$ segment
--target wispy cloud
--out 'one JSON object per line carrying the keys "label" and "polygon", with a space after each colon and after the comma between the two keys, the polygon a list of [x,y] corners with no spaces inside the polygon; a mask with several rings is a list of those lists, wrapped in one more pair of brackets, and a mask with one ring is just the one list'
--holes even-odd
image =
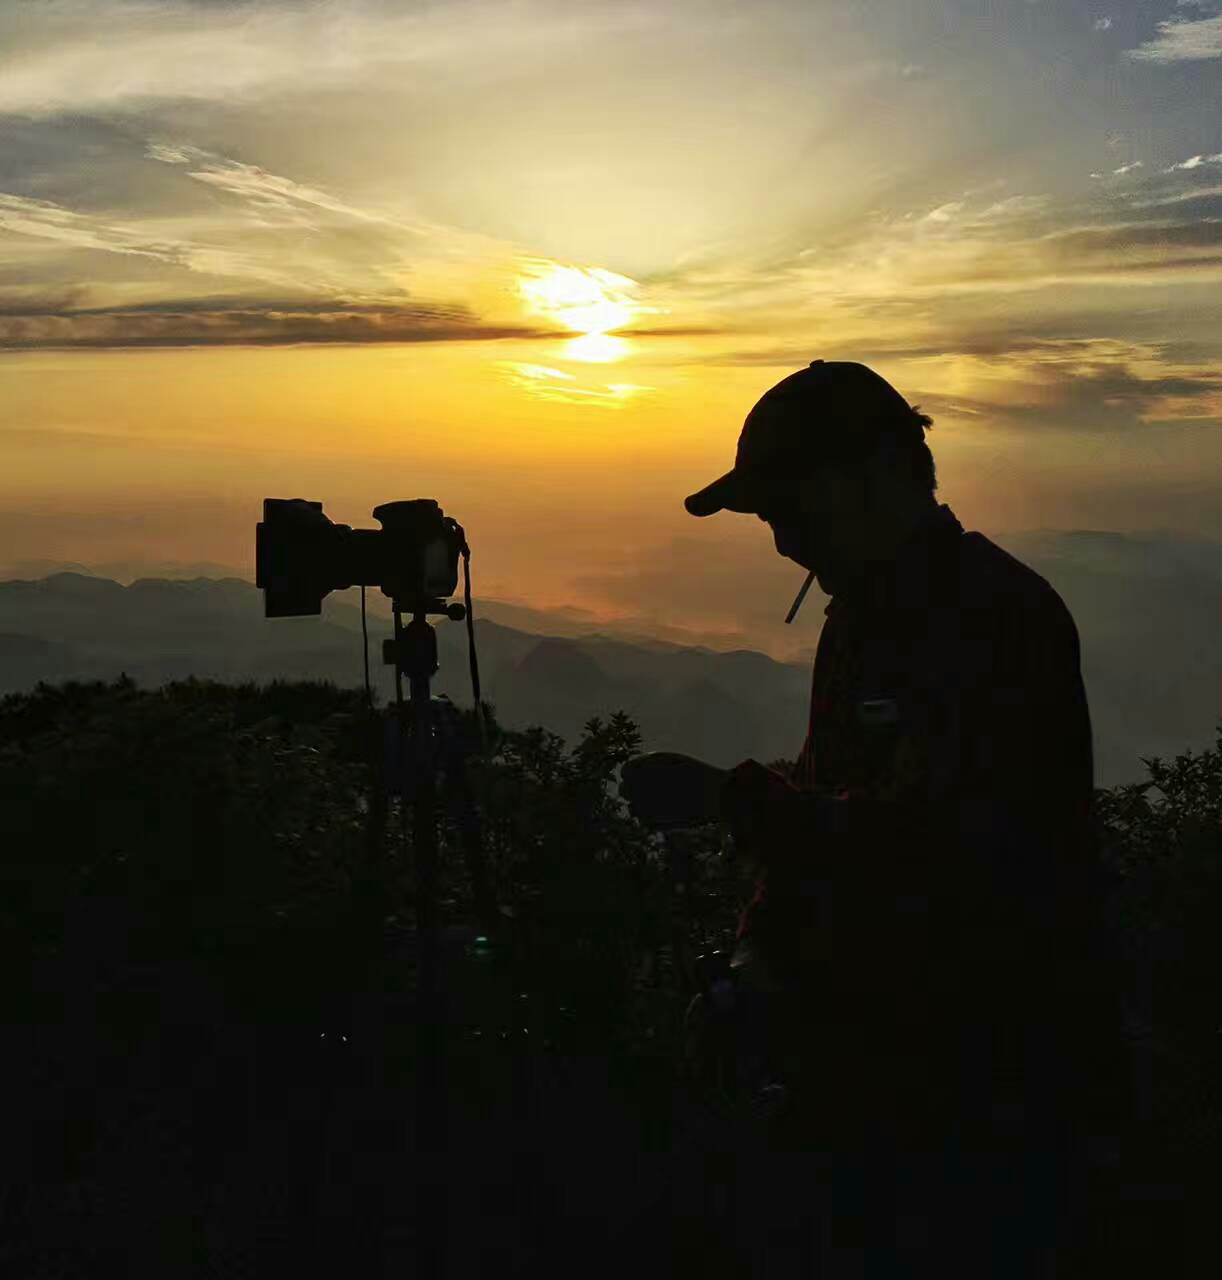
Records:
{"label": "wispy cloud", "polygon": [[0,15],[0,66],[0,112],[39,113],[117,108],[161,100],[232,102],[264,99],[308,84],[313,92],[359,85],[371,76],[388,77],[444,65],[461,75],[481,74],[517,57],[570,47],[612,32],[643,31],[665,19],[652,5],[633,2],[583,10],[570,21],[555,21],[555,10],[540,1],[508,5],[482,0],[398,10],[374,2],[326,0],[308,5],[203,5],[182,0],[100,6],[88,0],[61,0],[49,6],[29,39],[31,25],[20,14]]}
{"label": "wispy cloud", "polygon": [[51,300],[46,306],[31,302],[0,308],[0,350],[255,346],[483,341],[511,338],[556,337],[555,332],[526,326],[487,324],[460,307],[437,305],[386,307],[334,304],[304,304],[299,300],[265,300],[259,302],[175,301],[108,309],[64,308]]}
{"label": "wispy cloud", "polygon": [[1197,154],[1181,162],[1169,166],[1164,172],[1170,173],[1179,170],[1190,171],[1208,165],[1222,165],[1222,152],[1210,154]]}
{"label": "wispy cloud", "polygon": [[883,325],[896,332],[908,331],[916,319],[943,311],[957,299],[977,297],[991,302],[1001,295],[1072,286],[1119,288],[1179,280],[1203,282],[1222,279],[1222,222],[1186,217],[1140,218],[1131,203],[1053,202],[1044,195],[1014,195],[1001,200],[961,197],[924,211],[868,220],[837,240],[769,260],[742,255],[676,272],[667,281],[654,281],[655,291],[676,315],[702,314],[714,328],[717,320],[744,333],[802,327],[812,332],[840,331],[858,340]]}
{"label": "wispy cloud", "polygon": [[[1170,198],[1191,175],[1131,177],[1124,189],[1073,202],[1041,195],[963,195],[905,215],[871,219],[851,237],[773,261],[731,260],[670,281],[677,314],[696,304],[737,324],[707,357],[709,363],[775,369],[800,367],[814,356],[864,360],[880,369],[929,411],[951,414],[964,422],[1103,431],[1165,420],[1222,420],[1222,347],[1214,337],[1222,310],[1205,306],[1203,288],[1222,282],[1222,219],[1174,216],[1173,209],[1142,217],[1128,191],[1149,191],[1155,199]],[[1164,300],[1168,286],[1196,286],[1192,315],[1201,350],[1170,350],[1166,302],[1143,304],[1139,290]],[[1118,299],[1121,289],[1138,295],[1132,302]]]}
{"label": "wispy cloud", "polygon": [[948,223],[954,220],[957,215],[962,212],[965,206],[963,201],[952,201],[937,207],[924,215],[924,221],[936,223]]}
{"label": "wispy cloud", "polygon": [[73,248],[86,248],[153,258],[170,263],[185,264],[188,247],[181,243],[151,239],[136,229],[105,219],[73,211],[50,201],[0,193],[0,229],[22,235],[56,241]]}
{"label": "wispy cloud", "polygon": [[316,213],[324,212],[355,220],[383,225],[418,235],[427,234],[427,228],[407,223],[387,214],[355,206],[325,191],[305,185],[285,176],[273,173],[262,167],[215,154],[190,145],[150,142],[146,149],[146,157],[169,164],[188,166],[187,175],[192,179],[242,200],[259,210],[302,225],[316,225]]}
{"label": "wispy cloud", "polygon": [[1132,209],[1154,208],[1205,200],[1215,200],[1222,195],[1222,185],[1198,186],[1183,190],[1168,192],[1133,201]]}
{"label": "wispy cloud", "polygon": [[1126,53],[1130,59],[1165,64],[1222,58],[1222,14],[1192,20],[1175,17],[1158,23],[1157,37]]}
{"label": "wispy cloud", "polygon": [[964,395],[940,389],[934,367],[930,373],[931,389],[922,393],[923,407],[929,412],[972,416],[994,423],[1008,423],[1028,429],[1111,431],[1142,428],[1156,422],[1187,421],[1222,422],[1222,376],[1215,369],[1185,366],[1169,360],[1163,346],[1110,339],[1025,339],[1013,334],[997,351],[956,353],[957,378],[976,393]]}
{"label": "wispy cloud", "polygon": [[[232,292],[243,285],[263,293],[270,285],[281,297],[370,304],[395,316],[404,304],[418,304],[425,296],[480,311],[491,301],[498,326],[516,330],[522,313],[502,298],[507,289],[497,273],[510,272],[515,246],[424,219],[410,220],[342,198],[315,185],[178,140],[154,140],[145,145],[145,160],[177,169],[185,183],[203,185],[223,198],[203,208],[170,216],[101,214],[26,195],[0,192],[0,241],[13,245],[22,240],[52,242],[66,251],[88,250],[154,260],[167,268],[159,291],[172,299],[187,296],[210,284]],[[109,279],[97,283],[93,305],[129,302],[122,286]],[[480,271],[487,277],[480,298],[460,293]],[[0,269],[18,255],[0,250]],[[177,273],[201,278],[193,285],[174,278]],[[138,294],[147,299],[147,285]]]}
{"label": "wispy cloud", "polygon": [[[47,241],[53,241],[67,249],[86,249],[156,260],[172,268],[231,281],[244,281],[270,284],[292,292],[304,293],[302,277],[294,272],[282,255],[263,255],[247,244],[218,237],[209,239],[155,234],[138,221],[128,222],[73,210],[49,201],[0,192],[0,231]],[[310,282],[315,289],[325,288],[328,272],[320,270]]]}
{"label": "wispy cloud", "polygon": [[655,389],[645,385],[623,382],[595,382],[567,371],[528,362],[504,361],[500,366],[513,385],[533,399],[563,404],[610,408],[624,407],[628,402]]}

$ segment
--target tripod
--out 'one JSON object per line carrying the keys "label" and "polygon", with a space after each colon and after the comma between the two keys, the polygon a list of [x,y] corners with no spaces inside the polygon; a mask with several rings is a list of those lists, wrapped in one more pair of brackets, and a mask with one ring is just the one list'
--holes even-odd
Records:
{"label": "tripod", "polygon": [[[437,637],[428,615],[440,615],[459,622],[468,615],[465,606],[424,597],[412,601],[392,600],[394,636],[383,643],[383,662],[395,668],[397,738],[386,745],[407,743],[403,754],[388,749],[386,773],[399,782],[402,830],[405,848],[408,836],[407,801],[411,799],[415,889],[415,933],[417,952],[416,1022],[422,1039],[417,1061],[415,1148],[415,1266],[424,1276],[439,1275],[444,1208],[444,1186],[441,1167],[445,1134],[441,1049],[443,1018],[437,902],[438,860],[437,813],[438,725],[429,685],[438,668]],[[379,822],[385,813],[380,802],[371,818]],[[403,683],[406,675],[410,696],[405,703]],[[403,613],[410,614],[410,622],[403,624]]]}
{"label": "tripod", "polygon": [[[405,802],[410,795],[413,811],[412,841],[416,887],[416,927],[419,952],[419,992],[422,1014],[435,1013],[438,996],[436,774],[438,765],[437,732],[429,682],[438,669],[437,635],[427,616],[434,613],[459,622],[467,616],[465,606],[428,598],[410,602],[393,601],[394,636],[383,643],[383,662],[395,667],[396,713],[400,729],[408,729],[408,750],[403,761],[402,795]],[[409,702],[404,703],[404,675],[409,685]],[[401,810],[405,839],[407,821],[405,804]],[[411,621],[403,625],[403,613],[411,613]]]}

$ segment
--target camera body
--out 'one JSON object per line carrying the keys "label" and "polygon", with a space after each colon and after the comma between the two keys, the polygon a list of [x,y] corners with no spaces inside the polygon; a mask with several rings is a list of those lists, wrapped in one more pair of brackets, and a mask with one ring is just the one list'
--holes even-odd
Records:
{"label": "camera body", "polygon": [[265,592],[265,617],[320,615],[322,600],[329,592],[357,585],[375,586],[404,609],[424,608],[457,592],[458,562],[466,544],[462,528],[431,499],[391,502],[376,507],[372,513],[382,529],[357,529],[330,521],[316,500],[265,498],[263,519],[256,527],[256,586]]}

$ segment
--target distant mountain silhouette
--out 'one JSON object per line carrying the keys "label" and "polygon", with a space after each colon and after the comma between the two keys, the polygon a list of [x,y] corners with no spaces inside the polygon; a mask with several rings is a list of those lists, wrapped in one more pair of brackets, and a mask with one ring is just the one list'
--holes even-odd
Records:
{"label": "distant mountain silhouette", "polygon": [[[125,587],[108,579],[60,572],[39,580],[0,582],[0,693],[27,689],[40,680],[112,679],[124,671],[139,684],[153,686],[192,674],[229,681],[318,678],[353,687],[363,680],[359,613],[348,592],[327,598],[322,618],[265,619],[261,592],[242,579],[138,580]],[[622,709],[637,717],[649,748],[681,750],[727,766],[751,754],[766,760],[796,755],[804,735],[809,671],[755,654],[725,654],[661,644],[648,648],[605,637],[578,640],[531,635],[480,617],[477,601],[477,639],[485,697],[496,704],[499,719],[511,728],[538,723],[574,742],[586,720]],[[437,625],[441,666],[434,688],[465,705],[471,702],[464,626],[443,621]],[[391,672],[380,663],[380,643],[388,628],[381,607],[369,619],[371,672],[383,698],[394,696]]]}
{"label": "distant mountain silhouette", "polygon": [[[477,633],[485,691],[507,724],[541,723],[572,738],[587,718],[623,707],[641,723],[648,748],[687,751],[724,766],[750,755],[765,760],[796,755],[805,727],[811,667],[777,662],[762,653],[676,644],[632,619],[610,624],[581,609],[543,610],[476,598]],[[1077,622],[1094,731],[1097,786],[1113,786],[1146,778],[1140,758],[1210,748],[1222,708],[1222,543],[1167,534],[1042,530],[996,536],[994,540],[1046,578],[1062,596]],[[0,582],[0,692],[25,688],[41,679],[108,678],[123,670],[145,685],[193,673],[229,680],[320,677],[348,686],[361,682],[359,594],[353,591],[328,596],[322,618],[264,620],[261,594],[239,577],[140,578],[125,587],[97,575],[60,572],[28,581]],[[463,627],[441,622],[439,690],[464,703],[470,698]],[[387,628],[388,601],[369,593],[371,667],[384,697],[392,693],[389,672],[380,665],[380,641]]]}
{"label": "distant mountain silhouette", "polygon": [[[767,721],[750,704],[750,694],[747,688],[735,694],[706,677],[686,683],[666,696],[655,714],[660,726],[655,740],[657,749],[681,750],[676,740],[692,732],[702,739],[713,740],[729,735],[740,741],[761,741],[767,738]],[[788,759],[797,755],[797,749],[792,747],[783,753]],[[765,757],[778,758],[781,753],[765,753]],[[804,714],[806,709],[803,701],[800,705]]]}
{"label": "distant mountain silhouette", "polygon": [[210,561],[185,562],[181,561],[124,559],[86,564],[42,558],[0,561],[0,580],[35,579],[65,572],[110,579],[125,585],[139,578],[191,579],[201,577],[215,579],[230,577],[245,579],[244,571],[238,567]]}
{"label": "distant mountain silhouette", "polygon": [[1201,539],[1081,530],[1061,533],[1033,532],[993,539],[1045,576],[1062,596],[1078,623],[1096,747],[1096,775],[1099,786],[1144,779],[1140,756],[1173,758],[1189,748],[1198,751],[1211,746],[1222,712],[1222,544]]}
{"label": "distant mountain silhouette", "polygon": [[490,687],[490,697],[507,723],[537,722],[569,739],[579,735],[582,724],[593,715],[603,715],[636,700],[637,690],[629,683],[612,679],[578,641],[546,637],[539,641],[519,661],[501,664]]}

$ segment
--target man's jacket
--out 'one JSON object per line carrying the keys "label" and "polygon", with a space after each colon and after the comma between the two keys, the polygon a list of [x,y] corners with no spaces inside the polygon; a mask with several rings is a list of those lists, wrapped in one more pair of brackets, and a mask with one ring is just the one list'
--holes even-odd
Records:
{"label": "man's jacket", "polygon": [[967,533],[947,505],[940,505],[859,598],[831,600],[815,658],[809,728],[794,782],[812,795],[799,831],[774,853],[739,930],[773,970],[796,987],[797,1060],[846,1134],[876,1125],[883,1136],[922,1142],[954,1123],[984,1141],[1021,1136],[1000,1129],[1090,1124],[1084,1099],[1113,1014],[1101,952],[1099,860],[1093,813],[1092,729],[1080,668],[1079,636],[1068,609],[1050,583],[978,532]]}

